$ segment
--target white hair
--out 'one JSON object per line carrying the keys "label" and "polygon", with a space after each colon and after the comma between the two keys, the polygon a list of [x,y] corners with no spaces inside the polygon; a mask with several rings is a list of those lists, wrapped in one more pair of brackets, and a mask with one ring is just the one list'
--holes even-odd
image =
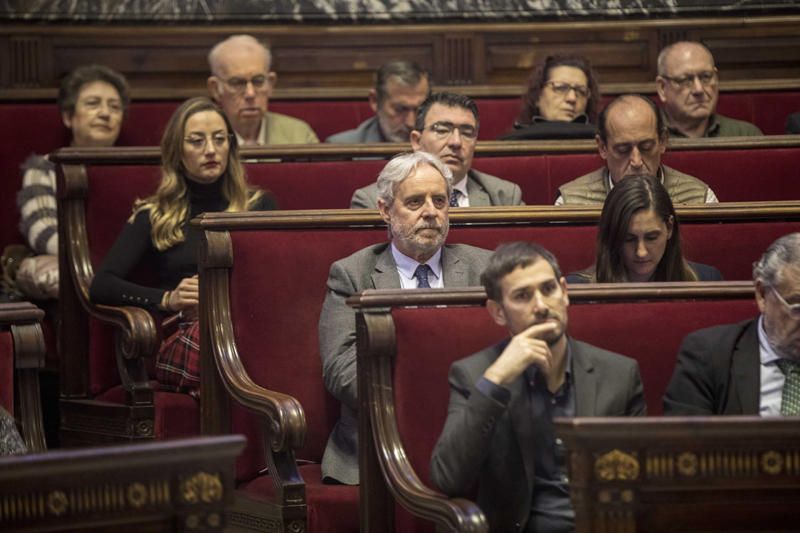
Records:
{"label": "white hair", "polygon": [[781,237],[771,244],[759,260],[753,264],[753,277],[754,281],[758,281],[767,286],[774,287],[779,281],[779,277],[784,267],[792,265],[796,267],[800,264],[800,232],[795,232]]}
{"label": "white hair", "polygon": [[398,155],[392,158],[381,171],[377,179],[378,198],[383,200],[387,207],[392,205],[396,191],[400,184],[416,170],[418,166],[427,164],[435,168],[444,178],[446,184],[448,199],[452,191],[452,172],[438,157],[423,151],[418,151]]}
{"label": "white hair", "polygon": [[247,34],[233,35],[215,45],[210,51],[208,55],[208,62],[211,73],[216,76],[221,76],[220,72],[223,68],[223,60],[222,56],[229,50],[238,48],[245,49],[254,49],[262,51],[265,55],[265,71],[270,72],[272,58],[270,49],[266,44]]}

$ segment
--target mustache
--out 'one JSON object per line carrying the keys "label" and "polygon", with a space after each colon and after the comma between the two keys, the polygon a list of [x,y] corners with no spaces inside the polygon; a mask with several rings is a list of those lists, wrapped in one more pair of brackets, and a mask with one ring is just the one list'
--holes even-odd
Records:
{"label": "mustache", "polygon": [[444,225],[428,222],[422,222],[414,227],[414,231],[417,232],[427,229],[432,229],[442,233],[444,229]]}

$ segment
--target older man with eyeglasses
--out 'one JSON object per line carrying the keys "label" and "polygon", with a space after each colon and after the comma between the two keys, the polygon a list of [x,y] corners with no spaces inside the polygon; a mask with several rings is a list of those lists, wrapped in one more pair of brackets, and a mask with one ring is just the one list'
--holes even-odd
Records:
{"label": "older man with eyeglasses", "polygon": [[248,146],[278,144],[307,144],[319,142],[317,135],[307,123],[299,119],[276,113],[268,112],[268,103],[277,79],[277,74],[271,70],[271,51],[251,35],[234,35],[215,45],[207,56],[211,73],[207,81],[208,90],[212,98],[218,103],[230,120],[237,136],[240,146]]}
{"label": "older man with eyeglasses", "polygon": [[712,54],[707,47],[698,42],[681,41],[668,46],[660,52],[657,62],[658,75],[656,79],[657,92],[662,105],[662,111],[670,133],[673,137],[707,137],[758,136],[763,134],[754,124],[726,117],[715,112],[719,95],[719,78]]}
{"label": "older man with eyeglasses", "polygon": [[[479,116],[477,105],[467,96],[445,92],[433,93],[423,102],[418,111],[415,126],[410,136],[412,150],[435,154],[451,170],[453,177],[453,188],[449,201],[450,207],[490,206],[497,205],[523,205],[522,192],[517,184],[473,169],[472,165],[479,129]],[[378,196],[376,183],[355,191],[351,200],[350,208],[376,208]]]}
{"label": "older man with eyeglasses", "polygon": [[731,415],[800,416],[800,233],[792,233],[781,237],[771,245],[753,267],[756,300],[760,313],[756,318],[736,324],[727,324],[704,329],[692,333],[685,338],[681,346],[674,374],[664,396],[664,413],[668,415]]}

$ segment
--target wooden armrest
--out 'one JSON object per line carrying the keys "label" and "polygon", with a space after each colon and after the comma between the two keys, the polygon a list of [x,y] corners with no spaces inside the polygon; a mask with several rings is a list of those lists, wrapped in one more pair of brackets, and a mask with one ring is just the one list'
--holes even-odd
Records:
{"label": "wooden armrest", "polygon": [[[285,452],[289,454],[305,445],[306,421],[303,407],[297,399],[289,395],[261,387],[251,379],[242,363],[235,340],[230,308],[228,269],[218,267],[232,264],[229,235],[225,232],[206,232],[201,245],[201,292],[204,296],[201,302],[201,330],[208,331],[211,354],[225,388],[234,400],[265,419],[265,439],[273,452]],[[282,471],[280,465],[270,471]],[[267,456],[268,464],[276,458]],[[287,463],[294,463],[292,456]],[[206,350],[201,343],[201,350]]]}
{"label": "wooden armrest", "polygon": [[[488,523],[483,513],[475,503],[462,498],[451,498],[424,485],[409,461],[399,434],[394,407],[394,395],[392,362],[395,356],[396,339],[394,325],[389,308],[369,313],[357,312],[356,317],[358,336],[358,371],[361,417],[368,414],[372,435],[360,436],[360,445],[366,449],[365,443],[373,445],[385,482],[396,501],[415,516],[430,520],[449,531],[468,532],[488,532]],[[362,483],[369,482],[364,478],[371,473],[361,472]],[[363,421],[360,421],[360,431],[364,426]]]}
{"label": "wooden armrest", "polygon": [[40,392],[39,371],[43,367],[46,350],[43,332],[40,323],[45,314],[41,309],[27,302],[0,304],[0,326],[9,327],[14,341],[14,384],[18,398],[18,404],[15,414],[20,423],[22,436],[30,452],[42,452],[46,450]]}
{"label": "wooden armrest", "polygon": [[103,322],[112,324],[118,328],[117,348],[119,355],[128,360],[137,358],[154,356],[158,349],[160,344],[158,329],[155,319],[151,313],[142,308],[127,306],[116,306],[98,305],[87,302],[87,308],[91,316]]}

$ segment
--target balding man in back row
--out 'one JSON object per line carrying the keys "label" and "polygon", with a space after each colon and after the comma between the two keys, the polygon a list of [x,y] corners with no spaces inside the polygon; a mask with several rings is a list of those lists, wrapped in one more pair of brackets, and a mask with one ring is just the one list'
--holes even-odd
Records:
{"label": "balding man in back row", "polygon": [[667,147],[668,133],[662,117],[653,101],[640,95],[631,94],[621,96],[610,102],[599,115],[596,141],[601,158],[606,162],[606,166],[569,182],[560,187],[555,205],[601,204],[615,184],[628,175],[658,176],[674,203],[718,203],[715,193],[703,181],[661,164],[661,158]]}
{"label": "balding man in back row", "polygon": [[317,136],[308,124],[301,120],[281,114],[268,112],[268,103],[277,79],[277,74],[271,70],[271,51],[251,35],[234,35],[215,45],[207,56],[211,73],[206,83],[210,94],[231,121],[240,146],[283,144],[306,144],[319,142]]}
{"label": "balding man in back row", "polygon": [[670,134],[675,137],[716,137],[739,136],[759,136],[763,133],[751,123],[726,117],[715,112],[719,96],[719,79],[713,56],[708,48],[699,42],[680,41],[666,47],[660,53],[657,61],[658,75],[656,79],[657,91]]}
{"label": "balding man in back row", "polygon": [[338,133],[327,138],[326,143],[359,143],[408,142],[411,132],[414,127],[417,111],[420,106],[430,94],[429,74],[416,63],[404,61],[391,61],[381,66],[375,73],[375,87],[370,90],[369,103],[375,115],[363,122],[356,128]]}
{"label": "balding man in back row", "polygon": [[[479,131],[479,115],[477,105],[467,96],[446,92],[434,93],[422,103],[417,115],[415,127],[410,136],[411,145],[414,151],[423,151],[436,155],[451,170],[453,177],[453,188],[449,202],[450,207],[490,206],[503,205],[522,205],[522,191],[517,184],[473,169],[472,164]],[[355,191],[351,200],[350,208],[377,208],[378,190],[375,183]]]}

